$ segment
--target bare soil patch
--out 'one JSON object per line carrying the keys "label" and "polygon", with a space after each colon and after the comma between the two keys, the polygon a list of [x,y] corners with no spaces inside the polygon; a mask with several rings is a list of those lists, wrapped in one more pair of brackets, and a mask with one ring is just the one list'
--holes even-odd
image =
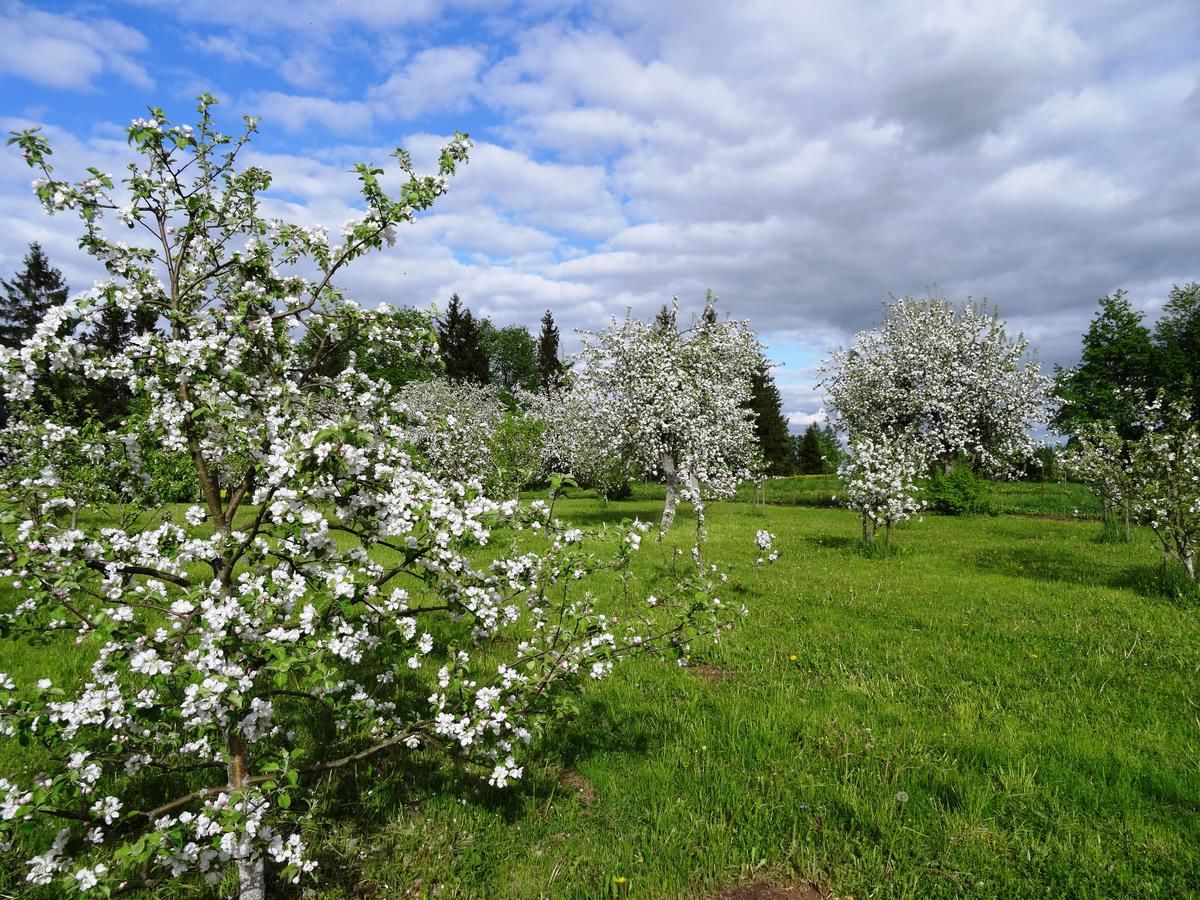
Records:
{"label": "bare soil patch", "polygon": [[571,790],[577,795],[584,806],[590,806],[596,800],[596,793],[591,783],[578,773],[567,768],[561,774],[559,780],[560,784]]}
{"label": "bare soil patch", "polygon": [[698,677],[708,683],[720,683],[730,678],[732,673],[728,670],[714,665],[703,663],[688,666],[688,671],[690,671]]}
{"label": "bare soil patch", "polygon": [[833,900],[834,896],[831,890],[820,886],[812,882],[796,882],[787,886],[767,881],[759,880],[728,889],[714,896],[711,900]]}

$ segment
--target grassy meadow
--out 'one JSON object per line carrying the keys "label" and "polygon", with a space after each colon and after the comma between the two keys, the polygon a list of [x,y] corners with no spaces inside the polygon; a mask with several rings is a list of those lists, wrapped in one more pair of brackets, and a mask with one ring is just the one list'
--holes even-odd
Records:
{"label": "grassy meadow", "polygon": [[[732,565],[726,601],[747,605],[749,617],[718,645],[697,645],[686,669],[662,659],[633,659],[580,694],[578,715],[547,733],[543,754],[517,786],[501,792],[419,753],[323,783],[317,791],[307,836],[320,847],[320,897],[699,898],[754,878],[817,881],[839,897],[1181,897],[1200,891],[1200,606],[1172,599],[1160,589],[1154,535],[1140,529],[1130,544],[1101,543],[1086,493],[1056,484],[1006,487],[1002,507],[1030,514],[960,518],[929,516],[898,529],[890,558],[863,555],[855,514],[823,504],[837,491],[833,482],[781,479],[768,485],[767,506],[735,501],[710,507],[708,557]],[[88,661],[67,640],[36,648],[0,643],[1,669],[20,679],[80,677]],[[559,501],[559,516],[585,526],[634,516],[655,521],[662,502],[645,489],[630,500],[605,504],[589,496]],[[692,522],[684,513],[665,546],[646,541],[636,570],[645,593],[666,575],[673,544],[688,548]],[[782,557],[773,567],[754,566],[753,533],[761,527],[774,531]],[[28,751],[0,744],[0,776],[19,766]],[[0,873],[0,892],[20,893],[22,871]]]}

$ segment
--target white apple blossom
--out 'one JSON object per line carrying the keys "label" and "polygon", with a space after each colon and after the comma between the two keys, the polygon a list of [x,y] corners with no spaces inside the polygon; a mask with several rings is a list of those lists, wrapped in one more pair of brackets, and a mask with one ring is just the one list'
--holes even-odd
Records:
{"label": "white apple blossom", "polygon": [[849,457],[839,468],[839,475],[846,484],[845,506],[859,512],[862,520],[864,544],[874,545],[878,528],[883,525],[885,531],[885,547],[890,549],[892,526],[916,514],[924,505],[917,495],[916,483],[925,466],[924,452],[918,441],[909,433],[893,435],[885,431],[875,438],[861,436],[851,443]]}

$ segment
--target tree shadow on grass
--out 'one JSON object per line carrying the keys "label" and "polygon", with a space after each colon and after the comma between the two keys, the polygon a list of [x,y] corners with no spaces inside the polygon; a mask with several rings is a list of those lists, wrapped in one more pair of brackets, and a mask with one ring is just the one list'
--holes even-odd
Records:
{"label": "tree shadow on grass", "polygon": [[1200,586],[1190,581],[1179,566],[1168,567],[1165,571],[1161,563],[1129,567],[1121,570],[1111,582],[1111,586],[1132,591],[1142,597],[1153,599],[1164,599],[1177,606],[1184,608],[1200,606]]}
{"label": "tree shadow on grass", "polygon": [[1114,565],[1091,563],[1084,565],[1077,560],[1059,553],[1050,552],[1028,547],[1012,547],[1000,549],[986,549],[975,557],[975,567],[982,572],[1049,582],[1058,582],[1094,586],[1111,586],[1121,573]]}
{"label": "tree shadow on grass", "polygon": [[[557,722],[526,761],[523,777],[501,788],[487,784],[487,772],[458,764],[449,754],[434,749],[399,753],[356,772],[348,771],[327,779],[314,810],[322,839],[312,848],[320,866],[322,887],[347,897],[395,896],[370,880],[371,860],[385,858],[403,869],[428,869],[431,857],[442,868],[449,865],[465,870],[478,870],[478,884],[492,879],[500,862],[478,846],[491,827],[507,828],[543,814],[548,797],[578,795],[585,804],[595,801],[589,784],[574,772],[593,754],[648,755],[665,736],[654,729],[653,716],[634,713],[616,719],[609,705],[596,698],[582,697],[576,715]],[[446,799],[476,812],[467,819],[476,825],[460,826],[456,815],[447,815]],[[422,813],[439,800],[437,812]]]}
{"label": "tree shadow on grass", "polygon": [[1194,606],[1200,603],[1200,593],[1178,569],[1172,568],[1164,572],[1160,564],[1145,564],[1129,566],[1092,562],[1084,566],[1069,557],[1025,547],[1000,550],[991,549],[981,552],[975,559],[976,568],[980,571],[1027,579],[1129,590],[1143,598],[1164,599],[1181,606]]}
{"label": "tree shadow on grass", "polygon": [[834,535],[807,535],[802,539],[806,544],[825,549],[848,550],[859,550],[864,546],[861,537],[857,537]]}
{"label": "tree shadow on grass", "polygon": [[[399,750],[376,760],[326,777],[321,799],[334,811],[340,810],[361,825],[385,823],[393,813],[438,796],[454,796],[503,814],[507,821],[520,816],[526,796],[545,793],[547,775],[541,768],[575,767],[584,758],[597,753],[646,755],[663,735],[656,733],[649,720],[634,713],[616,720],[607,706],[598,699],[581,697],[577,714],[559,721],[556,728],[540,739],[529,759],[538,761],[539,767],[527,768],[528,776],[510,783],[502,789],[489,785],[484,768],[462,764],[449,752],[432,748],[418,751]],[[374,805],[363,803],[363,791],[368,787],[391,796]]]}

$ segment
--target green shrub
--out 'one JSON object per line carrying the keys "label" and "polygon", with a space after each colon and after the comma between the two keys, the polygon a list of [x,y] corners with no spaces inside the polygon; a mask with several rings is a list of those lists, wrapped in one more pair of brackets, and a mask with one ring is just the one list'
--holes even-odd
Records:
{"label": "green shrub", "polygon": [[628,480],[619,480],[613,483],[605,485],[600,488],[600,494],[606,500],[624,500],[631,499],[633,495],[632,483]]}
{"label": "green shrub", "polygon": [[938,472],[930,479],[926,493],[929,509],[948,515],[999,514],[999,504],[993,496],[990,483],[975,473],[967,461],[959,460],[948,473]]}
{"label": "green shrub", "polygon": [[1023,474],[1024,479],[1036,482],[1056,481],[1064,477],[1056,448],[1048,446],[1039,447],[1025,464]]}

